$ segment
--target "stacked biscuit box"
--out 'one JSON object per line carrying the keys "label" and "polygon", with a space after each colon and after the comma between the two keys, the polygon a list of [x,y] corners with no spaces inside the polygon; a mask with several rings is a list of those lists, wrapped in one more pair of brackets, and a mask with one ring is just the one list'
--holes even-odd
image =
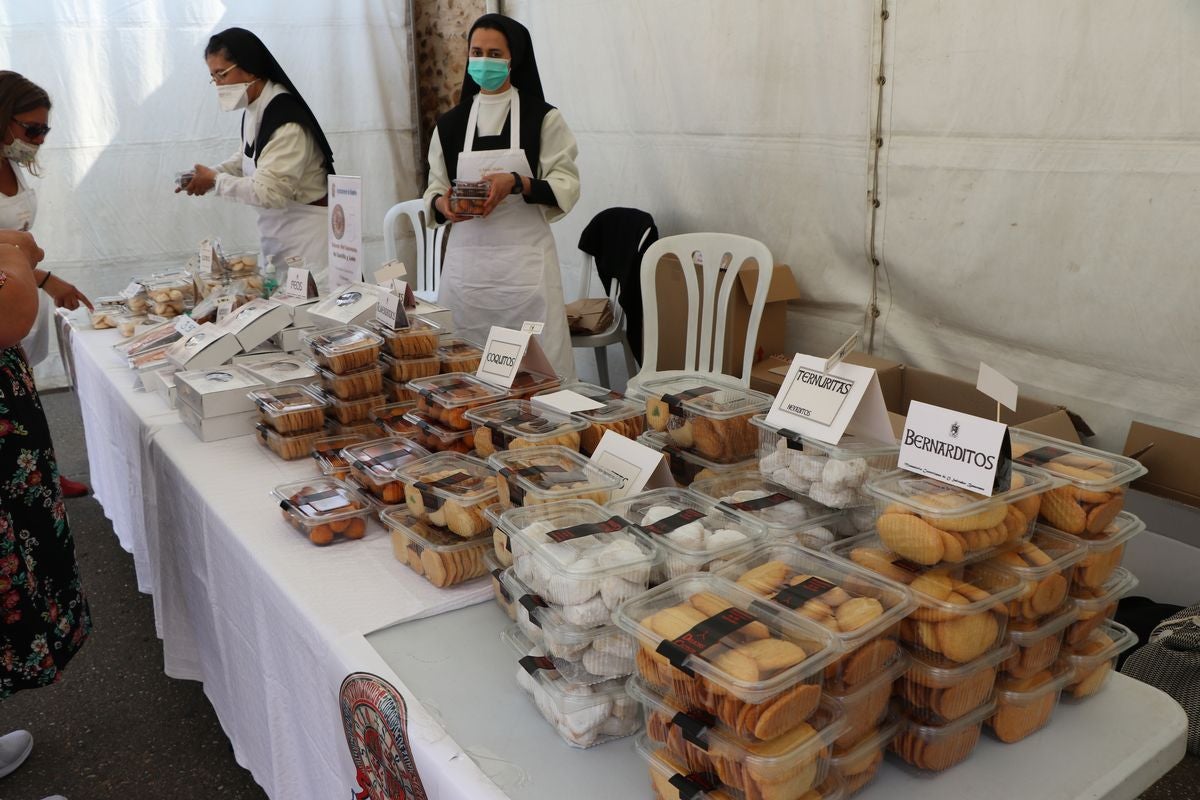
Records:
{"label": "stacked biscuit box", "polygon": [[383,338],[384,346],[379,358],[383,381],[381,387],[389,402],[410,402],[415,400],[415,395],[406,387],[409,381],[431,377],[440,373],[441,363],[438,353],[440,338],[444,332],[441,327],[432,322],[414,316],[409,318],[409,325],[398,328],[389,328],[378,320],[370,320],[368,327]]}
{"label": "stacked biscuit box", "polygon": [[388,404],[382,390],[382,371],[378,363],[383,344],[382,337],[366,329],[354,325],[322,330],[306,337],[304,341],[311,353],[314,369],[320,376],[328,406],[328,414],[342,426],[359,426],[374,427],[370,415],[373,409]]}
{"label": "stacked biscuit box", "polygon": [[632,636],[612,624],[612,611],[621,603],[646,591],[659,556],[657,548],[634,531],[627,522],[590,500],[562,500],[506,510],[498,518],[503,537],[494,537],[493,570],[507,560],[512,566],[497,573],[497,600],[517,621],[503,636],[516,652],[515,674],[519,685],[530,695],[539,711],[569,745],[584,748],[634,733],[641,725],[636,703],[625,693],[624,680],[634,669],[635,644]]}
{"label": "stacked biscuit box", "polygon": [[474,431],[471,423],[465,416],[467,412],[505,399],[506,391],[466,373],[445,373],[429,378],[410,381],[407,388],[416,393],[416,406],[406,419],[419,429],[413,436],[423,446],[432,451],[452,451],[466,454],[474,450]]}
{"label": "stacked biscuit box", "polygon": [[314,387],[299,385],[284,385],[252,392],[247,396],[257,406],[259,419],[256,429],[259,442],[281,459],[294,460],[309,457],[314,450],[317,440],[325,436],[327,401]]}
{"label": "stacked biscuit box", "polygon": [[346,464],[349,480],[362,488],[370,498],[378,516],[385,510],[399,507],[406,504],[405,484],[397,477],[396,472],[408,464],[429,455],[428,451],[411,441],[400,437],[386,437],[347,445],[340,452],[340,458]]}
{"label": "stacked biscuit box", "polygon": [[629,681],[629,694],[642,702],[646,731],[637,743],[657,797],[696,796],[787,799],[805,797],[815,789],[820,797],[841,783],[829,771],[836,741],[845,735],[848,721],[840,708],[821,699],[828,668],[843,654],[832,632],[816,622],[783,609],[726,578],[711,573],[678,577],[622,604],[615,613],[616,624],[636,638],[636,676]]}
{"label": "stacked biscuit box", "polygon": [[203,441],[212,441],[254,433],[256,414],[255,404],[248,394],[263,388],[262,381],[241,367],[229,365],[209,370],[175,372],[176,404],[182,421]]}
{"label": "stacked biscuit box", "polygon": [[636,440],[645,430],[645,418],[643,406],[625,398],[622,394],[594,384],[578,382],[562,387],[603,405],[599,408],[573,412],[571,416],[585,423],[587,427],[580,431],[579,451],[586,455],[592,455],[604,434],[609,431]]}

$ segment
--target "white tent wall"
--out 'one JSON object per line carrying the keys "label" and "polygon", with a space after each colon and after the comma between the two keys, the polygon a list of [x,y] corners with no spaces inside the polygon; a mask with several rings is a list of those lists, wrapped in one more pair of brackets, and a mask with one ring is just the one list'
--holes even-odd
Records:
{"label": "white tent wall", "polygon": [[[11,2],[0,5],[0,65],[22,73],[47,89],[52,98],[51,131],[39,156],[44,176],[32,180],[41,201],[34,233],[47,252],[46,266],[94,297],[119,291],[134,275],[181,265],[203,237],[218,236],[227,251],[258,250],[254,209],[214,198],[192,198],[173,194],[173,175],[197,162],[213,165],[227,159],[238,147],[240,112],[220,113],[202,54],[209,35],[230,26],[248,27],[263,39],[315,111],[332,145],[338,173],[364,176],[364,231],[368,266],[382,262],[381,220],[388,206],[419,193],[409,3],[375,0],[91,0],[87,2]],[[62,376],[56,354],[38,369],[39,385],[54,385]]]}
{"label": "white tent wall", "polygon": [[881,0],[763,0],[746,4],[710,0],[507,0],[503,10],[531,26],[548,101],[559,106],[579,138],[583,193],[578,209],[554,227],[568,287],[576,285],[578,233],[597,211],[616,205],[637,206],[653,213],[663,235],[704,229],[736,232],[764,240],[779,263],[791,264],[808,300],[791,308],[788,339],[801,351],[827,353],[862,323],[869,299],[869,184],[878,61],[883,53],[883,124],[877,240],[883,264],[875,347],[879,354],[972,380],[981,359],[1016,379],[1027,395],[1067,404],[1097,429],[1099,445],[1119,449],[1132,417],[1200,434],[1200,281],[1189,261],[1200,237],[1194,222],[1200,190],[1200,96],[1194,79],[1200,8],[1186,1],[1130,4],[1119,0],[1019,0],[998,4],[913,0],[888,3],[889,19],[880,25]]}

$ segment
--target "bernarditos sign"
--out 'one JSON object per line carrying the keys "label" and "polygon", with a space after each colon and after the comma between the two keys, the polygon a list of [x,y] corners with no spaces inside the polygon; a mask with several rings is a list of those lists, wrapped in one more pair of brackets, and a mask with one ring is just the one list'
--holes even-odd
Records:
{"label": "bernarditos sign", "polygon": [[984,496],[1008,490],[1011,482],[1011,447],[1007,426],[998,422],[912,400],[900,444],[899,467]]}

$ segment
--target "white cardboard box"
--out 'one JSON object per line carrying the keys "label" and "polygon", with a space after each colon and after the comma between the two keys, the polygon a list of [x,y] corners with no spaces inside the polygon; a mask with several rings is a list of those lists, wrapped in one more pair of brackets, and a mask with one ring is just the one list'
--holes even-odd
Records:
{"label": "white cardboard box", "polygon": [[312,385],[320,382],[320,377],[305,357],[282,355],[270,360],[258,361],[243,365],[244,369],[268,387],[291,385]]}
{"label": "white cardboard box", "polygon": [[181,370],[193,370],[213,368],[229,362],[242,348],[236,337],[232,334],[221,330],[211,323],[204,323],[191,336],[172,345],[167,352],[167,359]]}
{"label": "white cardboard box", "polygon": [[296,327],[290,327],[281,331],[271,338],[272,343],[284,353],[293,353],[305,351],[306,347],[303,342],[303,338],[315,332],[315,328],[311,327],[300,328]]}
{"label": "white cardboard box", "polygon": [[246,396],[250,392],[264,387],[264,382],[241,367],[231,365],[209,370],[201,370],[175,373],[176,392],[181,405],[187,404],[202,419],[224,416],[256,410],[256,405]]}
{"label": "white cardboard box", "polygon": [[314,297],[305,299],[277,296],[271,298],[287,309],[293,326],[298,328],[311,327],[313,322],[309,315],[309,311],[320,301],[321,297]]}
{"label": "white cardboard box", "polygon": [[292,313],[277,302],[267,299],[259,298],[249,302],[232,312],[218,327],[225,331],[235,335],[243,351],[252,351],[292,323]]}
{"label": "white cardboard box", "polygon": [[208,442],[254,434],[259,417],[257,410],[205,419],[201,418],[195,409],[183,402],[178,402],[177,407],[181,419],[201,441]]}
{"label": "white cardboard box", "polygon": [[349,325],[362,325],[368,320],[375,318],[378,301],[387,294],[386,290],[374,285],[363,283],[354,283],[344,286],[335,293],[322,298],[320,302],[309,309],[309,317],[317,328],[324,329]]}

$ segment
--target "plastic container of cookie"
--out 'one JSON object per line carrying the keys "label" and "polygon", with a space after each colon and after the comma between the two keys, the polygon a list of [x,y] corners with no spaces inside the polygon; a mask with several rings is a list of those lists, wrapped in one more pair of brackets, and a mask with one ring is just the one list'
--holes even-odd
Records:
{"label": "plastic container of cookie", "polygon": [[486,507],[484,511],[485,518],[493,525],[493,554],[499,564],[506,568],[511,567],[513,563],[510,536],[501,518],[505,509],[498,501]]}
{"label": "plastic container of cookie", "polygon": [[410,381],[434,376],[439,374],[440,362],[436,355],[410,358],[397,358],[384,353],[380,357],[380,363],[385,377],[397,383],[406,383]]}
{"label": "plastic container of cookie", "polygon": [[1079,701],[1089,698],[1102,689],[1116,665],[1116,661],[1121,653],[1137,645],[1138,637],[1129,628],[1114,621],[1106,621],[1091,633],[1081,645],[1066,650],[1063,658],[1074,670],[1072,680],[1066,685],[1062,700]]}
{"label": "plastic container of cookie", "polygon": [[649,585],[652,571],[660,556],[657,547],[635,532],[627,522],[609,510],[589,500],[562,500],[544,504],[511,509],[500,515],[501,527],[507,534],[513,560],[514,574],[536,593],[561,610],[569,606],[589,605],[598,611],[597,601],[611,612],[620,603],[644,591]]}
{"label": "plastic container of cookie", "polygon": [[772,541],[793,541],[815,550],[835,541],[835,532],[842,518],[842,513],[825,507],[787,487],[750,470],[693,482],[690,489],[718,500],[719,504],[750,516],[765,526],[768,538]]}
{"label": "plastic container of cookie", "polygon": [[1022,580],[1022,592],[1009,604],[1010,620],[1039,622],[1059,612],[1067,601],[1075,566],[1087,553],[1086,547],[1077,539],[1042,526],[1037,526],[1031,538],[991,557],[989,563],[1011,571]]}
{"label": "plastic container of cookie", "polygon": [[380,516],[382,522],[389,530],[395,557],[435,587],[444,588],[479,578],[487,574],[485,558],[490,548],[490,542],[485,538],[466,540],[446,530],[414,517],[403,506],[383,511]]}
{"label": "plastic container of cookie", "polygon": [[638,392],[645,402],[646,427],[666,434],[671,444],[718,463],[734,463],[756,458],[758,443],[757,432],[749,422],[752,417],[769,409],[774,399],[770,396],[708,375],[665,378],[647,381]]}
{"label": "plastic container of cookie", "polygon": [[1010,434],[1013,459],[1022,464],[1049,472],[1065,483],[1048,494],[1040,510],[1042,522],[1070,534],[1089,536],[1101,533],[1123,508],[1127,485],[1148,472],[1145,467],[1133,459],[1036,433],[1012,428]]}
{"label": "plastic container of cookie", "polygon": [[455,373],[474,373],[479,367],[483,353],[482,347],[474,342],[459,338],[450,338],[442,341],[436,352],[439,359],[439,370],[440,374]]}
{"label": "plastic container of cookie", "polygon": [[381,394],[352,400],[343,400],[335,396],[325,395],[328,403],[328,413],[342,425],[355,425],[359,424],[372,425],[371,412],[375,409],[387,404],[387,398]]}
{"label": "plastic container of cookie", "polygon": [[883,755],[900,729],[900,719],[894,714],[889,714],[869,735],[847,748],[843,748],[836,744],[831,761],[831,772],[842,780],[846,797],[852,796],[874,780],[883,761]]}
{"label": "plastic container of cookie", "polygon": [[391,403],[372,409],[369,416],[385,435],[395,436],[410,437],[418,431],[416,425],[404,419],[405,415],[415,409],[415,402],[405,402]]}
{"label": "plastic container of cookie", "polygon": [[558,376],[530,370],[519,369],[511,385],[507,391],[507,398],[514,400],[529,400],[537,394],[555,390],[561,386],[561,381]]}
{"label": "plastic container of cookie", "polygon": [[474,451],[474,432],[470,430],[457,430],[446,428],[421,412],[411,411],[403,416],[403,422],[412,426],[414,431],[408,436],[432,452],[454,452],[466,455]]}
{"label": "plastic container of cookie", "polygon": [[526,400],[507,400],[470,410],[464,415],[473,425],[476,450],[481,457],[488,457],[497,452],[549,445],[555,445],[578,451],[581,431],[587,427],[581,420],[537,406]]}
{"label": "plastic container of cookie", "polygon": [[418,396],[416,392],[408,388],[406,383],[400,383],[392,380],[385,375],[383,381],[383,391],[389,403],[412,403],[415,407],[415,403]]}
{"label": "plastic container of cookie", "polygon": [[1016,647],[1016,651],[1000,666],[1003,672],[1016,678],[1025,678],[1051,666],[1059,657],[1067,628],[1079,618],[1079,610],[1073,605],[1068,605],[1052,616],[1038,623],[1026,621],[1010,621],[1007,632],[1007,639]]}
{"label": "plastic container of cookie", "polygon": [[249,393],[248,397],[258,407],[261,422],[281,434],[287,435],[322,431],[325,424],[325,416],[329,403],[317,392],[307,387],[295,386],[284,386],[270,389],[261,389]]}
{"label": "plastic container of cookie", "polygon": [[323,430],[305,433],[287,434],[282,434],[263,423],[258,423],[255,427],[256,438],[261,445],[267,448],[280,458],[288,461],[301,459],[310,456],[317,440],[324,436]]}
{"label": "plastic container of cookie", "polygon": [[[602,505],[610,502],[613,492],[623,484],[620,477],[594,464],[575,451],[561,446],[551,445],[496,453],[489,458],[487,463],[497,470],[498,497],[502,508],[530,506],[568,499],[587,499]],[[477,431],[476,442],[478,447],[479,435]]]}
{"label": "plastic container of cookie", "polygon": [[415,517],[441,527],[449,528],[451,532],[463,538],[472,538],[492,533],[492,526],[484,514],[484,509],[496,501],[495,475],[493,470],[481,460],[456,453],[437,453],[405,464],[394,472],[395,479],[406,484],[405,497],[409,512]]}
{"label": "plastic container of cookie", "polygon": [[624,679],[614,679],[591,685],[573,684],[562,677],[551,660],[514,625],[503,631],[501,637],[514,651],[517,658],[515,669],[517,683],[531,698],[539,712],[569,746],[583,749],[634,734],[641,728],[641,715],[637,702],[626,694]]}
{"label": "plastic container of cookie", "polygon": [[507,395],[506,390],[464,373],[450,373],[409,382],[409,388],[418,393],[417,410],[444,427],[456,430],[471,430],[472,424],[464,415],[471,409],[505,400]]}
{"label": "plastic container of cookie", "polygon": [[379,430],[376,424],[369,420],[355,422],[347,424],[343,424],[335,418],[329,417],[326,421],[326,434],[332,436],[348,436],[352,435],[361,436],[365,441],[379,437]]}
{"label": "plastic container of cookie", "polygon": [[308,480],[279,485],[271,492],[279,502],[285,520],[295,529],[309,538],[312,543],[324,546],[343,539],[360,539],[365,535],[367,519],[371,512],[370,507],[358,497],[355,489],[346,483],[328,478],[314,478]]}
{"label": "plastic container of cookie", "polygon": [[393,329],[383,325],[378,319],[368,321],[365,326],[382,339],[388,354],[395,358],[405,359],[428,358],[436,355],[442,330],[437,324],[420,317],[411,316],[407,327]]}
{"label": "plastic container of cookie", "polygon": [[1025,678],[1002,676],[997,683],[995,695],[996,706],[994,714],[988,720],[987,724],[996,738],[1005,743],[1014,743],[1023,739],[1046,726],[1050,721],[1064,687],[1073,680],[1074,668],[1065,662],[1058,662],[1045,669]]}
{"label": "plastic container of cookie", "polygon": [[387,437],[353,445],[344,449],[342,454],[349,466],[351,479],[388,505],[405,503],[405,484],[394,477],[397,470],[414,461],[428,456],[430,451],[407,439],[396,437]]}
{"label": "plastic container of cookie", "polygon": [[1070,601],[1079,616],[1067,629],[1065,635],[1065,642],[1068,649],[1080,646],[1091,634],[1107,620],[1111,620],[1115,614],[1120,600],[1132,592],[1139,584],[1138,580],[1129,570],[1119,566],[1110,575],[1108,579],[1103,585],[1093,588],[1073,587]]}
{"label": "plastic container of cookie", "polygon": [[767,798],[801,798],[824,781],[829,771],[833,743],[844,728],[845,722],[832,707],[822,706],[804,724],[773,740],[755,743],[742,741],[715,722],[706,712],[696,711],[658,693],[634,676],[626,685],[628,693],[642,705],[646,742],[664,749],[672,761],[686,768],[683,774],[708,774],[714,776],[720,788],[736,796]]}
{"label": "plastic container of cookie", "polygon": [[962,718],[991,701],[1001,665],[1016,653],[1015,645],[1006,642],[971,662],[960,664],[945,658],[931,659],[913,655],[908,671],[895,684],[894,695],[901,703],[907,717],[925,724],[944,725]]}
{"label": "plastic container of cookie", "polygon": [[367,441],[366,437],[354,434],[327,436],[323,435],[315,440],[311,454],[316,461],[323,475],[340,480],[346,480],[350,473],[350,466],[342,452],[344,448],[350,447]]}
{"label": "plastic container of cookie", "polygon": [[838,558],[812,551],[792,542],[770,542],[730,562],[717,573],[776,606],[781,614],[798,615],[821,624],[833,634],[844,654],[830,664],[825,673],[826,693],[845,694],[871,681],[902,657],[899,641],[899,624],[917,607],[912,594],[906,587]]}
{"label": "plastic container of cookie", "polygon": [[634,525],[637,533],[660,548],[663,554],[662,564],[655,570],[652,580],[657,583],[686,574],[718,570],[731,560],[749,552],[766,538],[766,527],[752,517],[721,505],[715,499],[688,489],[664,488],[645,492],[610,503],[607,507],[611,513],[619,515]]}
{"label": "plastic container of cookie", "polygon": [[313,368],[320,377],[322,386],[326,394],[345,401],[349,401],[381,395],[383,391],[383,372],[378,364],[371,365],[347,371],[339,375],[326,368],[313,364]]}
{"label": "plastic container of cookie", "polygon": [[887,714],[895,683],[909,669],[910,657],[901,650],[888,667],[865,682],[844,693],[831,692],[827,683],[823,702],[838,710],[847,724],[835,742],[835,747],[849,747],[861,740],[877,727]]}
{"label": "plastic container of cookie", "polygon": [[[645,431],[645,419],[643,406],[625,398],[621,393],[607,389],[599,385],[582,382],[576,382],[562,387],[563,391],[568,390],[601,404],[600,408],[572,412],[572,416],[586,423],[587,427],[581,431],[580,451],[588,455],[594,452],[605,432],[610,431],[634,440]],[[537,395],[533,401],[537,404]]]}
{"label": "plastic container of cookie", "polygon": [[640,646],[636,658],[639,677],[659,693],[712,715],[743,740],[766,741],[785,734],[809,718],[818,708],[824,670],[841,652],[832,634],[816,623],[797,617],[784,617],[729,580],[710,574],[696,574],[674,579],[619,605],[613,617],[617,625],[637,637]]}
{"label": "plastic container of cookie", "polygon": [[1078,563],[1074,572],[1072,589],[1093,589],[1103,586],[1122,562],[1127,542],[1146,530],[1146,525],[1141,519],[1131,513],[1122,511],[1099,535],[1084,539],[1080,537],[1087,545],[1087,553]]}
{"label": "plastic container of cookie", "polygon": [[888,547],[909,560],[920,564],[959,563],[996,552],[998,548],[1026,539],[1032,532],[1041,495],[1058,482],[1045,473],[1014,465],[1012,473],[1012,489],[987,497],[902,470],[893,471],[866,482],[866,492],[876,498],[876,531]]}
{"label": "plastic container of cookie", "polygon": [[504,577],[509,569],[498,561],[494,552],[489,551],[484,554],[485,568],[490,576],[493,593],[493,598],[496,604],[512,622],[516,622],[517,616],[516,598],[510,593],[504,583]]}
{"label": "plastic container of cookie", "polygon": [[310,350],[316,364],[336,374],[342,374],[358,369],[374,365],[378,360],[383,342],[382,338],[366,329],[355,326],[345,326],[326,330],[304,337],[303,342]]}
{"label": "plastic container of cookie", "polygon": [[712,461],[689,451],[681,449],[672,444],[665,433],[653,431],[645,431],[636,441],[667,456],[668,465],[673,477],[680,486],[688,487],[695,481],[731,474],[757,470],[757,460],[752,458],[738,462],[725,464]]}
{"label": "plastic container of cookie", "polygon": [[981,735],[983,723],[994,713],[995,703],[994,699],[951,723],[940,725],[927,724],[910,718],[904,714],[900,714],[901,726],[890,747],[904,762],[920,770],[932,772],[941,772],[963,762],[973,753]]}
{"label": "plastic container of cookie", "polygon": [[849,435],[843,437],[837,445],[821,442],[792,431],[775,427],[766,422],[765,415],[757,415],[749,421],[758,431],[758,449],[759,469],[764,475],[801,493],[830,508],[849,508],[873,504],[873,499],[863,491],[867,480],[897,468],[899,447],[895,442],[880,442]]}

